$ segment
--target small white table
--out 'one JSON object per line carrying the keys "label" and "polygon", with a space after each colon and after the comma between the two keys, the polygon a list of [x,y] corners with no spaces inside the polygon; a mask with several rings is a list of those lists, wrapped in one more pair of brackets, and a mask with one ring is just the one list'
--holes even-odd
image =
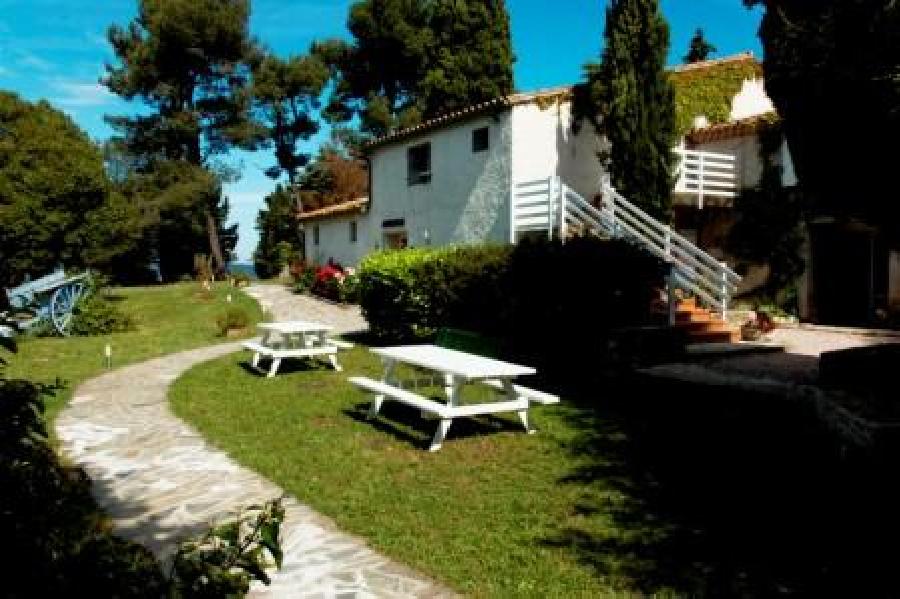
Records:
{"label": "small white table", "polygon": [[337,360],[338,349],[345,349],[353,346],[333,339],[328,336],[333,332],[333,327],[319,323],[307,321],[287,321],[281,322],[259,323],[258,327],[264,334],[260,341],[245,342],[242,346],[255,353],[252,362],[253,367],[258,367],[261,357],[272,359],[268,375],[270,378],[276,375],[282,360],[288,358],[305,358],[319,356],[325,356],[336,371],[342,370]]}
{"label": "small white table", "polygon": [[[513,384],[513,380],[517,377],[537,374],[534,368],[510,363],[432,345],[413,345],[371,349],[373,353],[381,357],[385,369],[381,382],[362,377],[350,378],[351,383],[375,395],[368,414],[371,419],[378,414],[384,401],[388,398],[437,415],[441,419],[430,447],[431,452],[440,449],[454,418],[506,412],[516,412],[527,432],[532,433],[528,421],[528,411],[530,403],[558,403],[560,398]],[[399,363],[434,372],[442,378],[447,399],[446,405],[402,388],[402,382],[396,375],[396,368]],[[501,401],[478,404],[460,404],[461,388],[468,384],[485,384],[501,391]]]}

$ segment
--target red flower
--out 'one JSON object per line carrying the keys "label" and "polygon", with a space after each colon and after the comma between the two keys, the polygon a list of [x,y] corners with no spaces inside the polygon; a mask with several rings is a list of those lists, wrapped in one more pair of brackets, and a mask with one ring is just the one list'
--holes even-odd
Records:
{"label": "red flower", "polygon": [[316,280],[322,284],[330,279],[339,277],[342,274],[340,270],[330,266],[324,266],[317,269],[316,274]]}

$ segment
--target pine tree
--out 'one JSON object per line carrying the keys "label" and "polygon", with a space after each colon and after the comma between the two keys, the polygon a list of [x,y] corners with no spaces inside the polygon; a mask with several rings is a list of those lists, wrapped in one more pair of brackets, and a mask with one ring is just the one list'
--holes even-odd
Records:
{"label": "pine tree", "polygon": [[414,125],[425,119],[476,103],[509,94],[513,91],[512,53],[508,15],[503,0],[361,0],[352,5],[348,27],[355,39],[340,56],[341,72],[338,88],[339,105],[349,110],[334,110],[346,119],[354,112],[360,115],[364,131],[377,136],[398,128]]}
{"label": "pine tree", "polygon": [[426,77],[420,87],[424,108],[424,118],[429,118],[474,104],[511,94],[513,90],[513,65],[514,57],[511,45],[509,18],[503,0],[470,0],[458,1],[444,0],[435,4],[430,24],[435,34],[435,44],[428,64]]}
{"label": "pine tree", "polygon": [[[208,167],[215,156],[227,153],[233,146],[257,143],[259,131],[248,117],[250,62],[256,51],[249,34],[249,0],[138,0],[138,15],[127,28],[112,26],[107,35],[120,64],[107,66],[106,86],[113,92],[128,100],[139,98],[151,113],[133,117],[108,117],[108,122],[122,133],[129,150],[149,164],[157,160],[184,161],[196,167]],[[223,227],[221,216],[221,194],[205,194],[210,204],[202,207],[209,248],[218,270],[225,271],[225,256],[220,237]]]}
{"label": "pine tree", "polygon": [[698,28],[691,40],[687,55],[683,59],[685,63],[694,63],[708,60],[710,55],[717,51],[716,47],[706,40],[702,28]]}
{"label": "pine tree", "polygon": [[667,221],[671,211],[673,148],[676,137],[674,91],[665,69],[665,62],[669,46],[669,30],[657,0],[613,0],[606,13],[605,47],[601,63],[587,66],[588,84],[576,92],[576,109],[580,115],[590,118],[611,144],[609,155],[604,157],[614,187],[627,198],[656,217]]}
{"label": "pine tree", "polygon": [[330,76],[329,67],[314,54],[292,57],[285,60],[268,53],[253,67],[253,115],[265,133],[263,145],[274,147],[277,165],[266,170],[266,174],[276,179],[284,172],[292,186],[296,182],[299,170],[308,163],[309,155],[299,151],[298,144],[311,138],[320,128],[316,112],[319,108],[319,99]]}

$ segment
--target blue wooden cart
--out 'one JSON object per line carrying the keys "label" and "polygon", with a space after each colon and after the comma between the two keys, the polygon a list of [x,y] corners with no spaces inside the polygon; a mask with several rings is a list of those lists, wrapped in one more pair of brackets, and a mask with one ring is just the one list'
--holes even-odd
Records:
{"label": "blue wooden cart", "polygon": [[70,276],[61,268],[55,272],[40,278],[6,290],[9,304],[15,314],[15,319],[20,329],[26,330],[43,321],[49,322],[60,335],[66,336],[70,333],[72,315],[75,306],[86,291],[90,283],[90,274],[86,272]]}

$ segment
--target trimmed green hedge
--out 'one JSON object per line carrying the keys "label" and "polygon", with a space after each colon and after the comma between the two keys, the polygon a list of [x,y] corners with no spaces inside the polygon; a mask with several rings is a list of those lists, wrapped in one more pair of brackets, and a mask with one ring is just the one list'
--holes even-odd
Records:
{"label": "trimmed green hedge", "polygon": [[366,258],[360,266],[361,306],[374,334],[385,342],[429,341],[440,328],[463,329],[505,341],[510,354],[538,358],[550,347],[581,345],[595,347],[598,342],[609,339],[611,330],[646,325],[659,322],[651,307],[664,283],[664,265],[627,242],[577,237],[564,245],[557,242],[527,242],[514,246],[484,246],[410,249],[376,253]]}
{"label": "trimmed green hedge", "polygon": [[468,247],[423,248],[379,252],[366,257],[360,265],[360,304],[373,332],[380,338],[401,341],[429,338],[441,327],[450,326],[471,330],[484,331],[492,328],[485,312],[493,312],[501,302],[501,278],[507,271],[512,253],[511,248],[499,246],[472,246]]}

